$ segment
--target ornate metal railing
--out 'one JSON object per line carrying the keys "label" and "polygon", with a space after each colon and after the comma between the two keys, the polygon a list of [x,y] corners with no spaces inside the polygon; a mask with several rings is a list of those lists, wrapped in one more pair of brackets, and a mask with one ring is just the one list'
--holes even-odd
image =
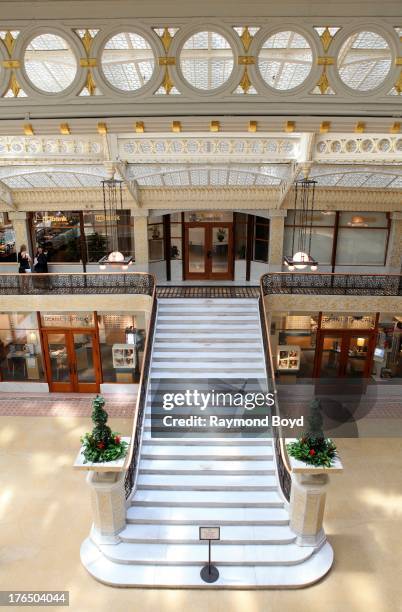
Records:
{"label": "ornate metal railing", "polygon": [[128,466],[125,477],[125,486],[126,498],[128,498],[134,488],[138,465],[140,450],[145,408],[148,387],[150,368],[152,350],[157,308],[156,287],[154,281],[154,286],[152,294],[152,304],[150,317],[144,351],[141,375],[139,385],[133,424],[131,443],[127,464]]}
{"label": "ornate metal railing", "polygon": [[40,274],[36,273],[14,274],[0,274],[0,295],[42,295],[89,294],[139,294],[152,295],[155,287],[155,279],[152,274],[137,272],[109,272],[107,273],[56,273]]}
{"label": "ornate metal railing", "polygon": [[[279,405],[275,379],[275,371],[273,366],[272,353],[267,327],[267,322],[264,304],[262,282],[261,284],[261,292],[259,300],[259,305],[261,326],[265,357],[266,370],[268,383],[268,391],[274,394],[274,404],[272,407],[272,414],[280,416],[280,409]],[[278,477],[282,492],[287,501],[290,501],[291,483],[291,471],[285,445],[285,441],[281,434],[281,427],[272,428],[273,441]]]}
{"label": "ornate metal railing", "polygon": [[301,272],[285,273],[266,273],[261,278],[262,291],[264,295],[277,294],[336,295],[379,296],[402,296],[402,276],[395,274],[357,274],[305,273]]}

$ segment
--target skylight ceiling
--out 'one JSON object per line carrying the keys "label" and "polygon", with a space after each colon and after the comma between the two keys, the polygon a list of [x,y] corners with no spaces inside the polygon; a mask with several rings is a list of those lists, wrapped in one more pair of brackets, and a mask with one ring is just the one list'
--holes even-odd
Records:
{"label": "skylight ceiling", "polygon": [[153,73],[155,63],[152,49],[149,43],[141,36],[135,33],[130,32],[115,34],[106,44],[102,56],[102,69],[107,80],[116,88],[123,91],[133,91],[141,88],[149,81]]}
{"label": "skylight ceiling", "polygon": [[281,31],[268,38],[264,43],[259,54],[258,60],[258,64],[261,75],[268,85],[279,90],[289,90],[301,85],[308,76],[311,70],[312,64],[312,51],[306,39],[298,33],[291,31]]}
{"label": "skylight ceiling", "polygon": [[234,63],[233,52],[229,43],[223,36],[215,32],[207,31],[203,31],[195,34],[186,41],[180,54],[180,65],[184,78],[194,87],[201,90],[209,90],[218,88],[228,80],[232,72]]}
{"label": "skylight ceiling", "polygon": [[52,188],[73,188],[96,187],[100,187],[101,183],[102,177],[92,175],[77,173],[56,172],[54,173],[37,172],[23,175],[11,176],[2,179],[2,182],[12,189]]}
{"label": "skylight ceiling", "polygon": [[392,166],[375,168],[368,166],[319,166],[314,168],[309,176],[318,182],[318,187],[336,187],[359,188],[402,188],[402,171],[396,166]]}
{"label": "skylight ceiling", "polygon": [[352,89],[359,91],[370,91],[382,84],[390,70],[392,62],[392,54],[388,44],[383,37],[374,32],[364,31],[355,34],[348,38],[340,50],[337,60],[339,74],[343,82]]}

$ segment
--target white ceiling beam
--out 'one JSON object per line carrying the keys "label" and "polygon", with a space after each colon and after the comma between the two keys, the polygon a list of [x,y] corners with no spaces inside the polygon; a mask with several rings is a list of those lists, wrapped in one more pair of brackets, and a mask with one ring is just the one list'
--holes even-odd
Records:
{"label": "white ceiling beam", "polygon": [[8,207],[13,210],[17,210],[17,206],[15,204],[13,199],[13,195],[11,189],[2,181],[0,181],[0,203],[4,204]]}
{"label": "white ceiling beam", "polygon": [[127,162],[117,162],[114,166],[117,173],[121,178],[136,207],[140,208],[142,206],[141,195],[141,191],[137,181],[135,180],[129,180],[127,172]]}

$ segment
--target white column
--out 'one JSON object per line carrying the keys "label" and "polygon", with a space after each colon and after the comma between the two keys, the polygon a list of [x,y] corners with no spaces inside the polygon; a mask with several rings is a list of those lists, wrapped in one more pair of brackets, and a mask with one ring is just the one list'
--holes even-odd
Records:
{"label": "white column", "polygon": [[286,211],[282,210],[273,210],[269,212],[270,223],[269,244],[269,256],[268,261],[270,272],[282,271],[283,255],[284,227],[284,219],[286,215]]}
{"label": "white column", "polygon": [[29,250],[29,243],[30,245],[28,228],[27,221],[27,213],[18,211],[10,211],[8,214],[9,218],[12,222],[15,234],[16,244],[16,253],[20,250],[21,245],[25,244]]}
{"label": "white column", "polygon": [[399,274],[401,272],[402,260],[402,212],[392,212],[391,215],[392,222],[391,227],[391,232],[388,249],[387,262],[388,271]]}
{"label": "white column", "polygon": [[142,215],[134,214],[134,240],[135,262],[135,267],[137,271],[148,271],[149,261],[148,238],[148,222],[147,213]]}
{"label": "white column", "polygon": [[115,472],[103,472],[89,471],[87,478],[87,483],[91,490],[91,500],[93,519],[93,525],[91,531],[91,539],[98,544],[111,544],[119,541],[118,534],[126,526],[126,502],[124,485],[125,475],[125,471]]}

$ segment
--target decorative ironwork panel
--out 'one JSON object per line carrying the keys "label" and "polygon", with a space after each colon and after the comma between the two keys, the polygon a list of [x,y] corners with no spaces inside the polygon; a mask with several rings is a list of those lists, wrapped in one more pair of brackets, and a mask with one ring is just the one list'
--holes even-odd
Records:
{"label": "decorative ironwork panel", "polygon": [[261,282],[264,295],[279,294],[334,295],[379,296],[402,296],[402,277],[398,275],[338,274],[298,273],[271,273],[263,275]]}

